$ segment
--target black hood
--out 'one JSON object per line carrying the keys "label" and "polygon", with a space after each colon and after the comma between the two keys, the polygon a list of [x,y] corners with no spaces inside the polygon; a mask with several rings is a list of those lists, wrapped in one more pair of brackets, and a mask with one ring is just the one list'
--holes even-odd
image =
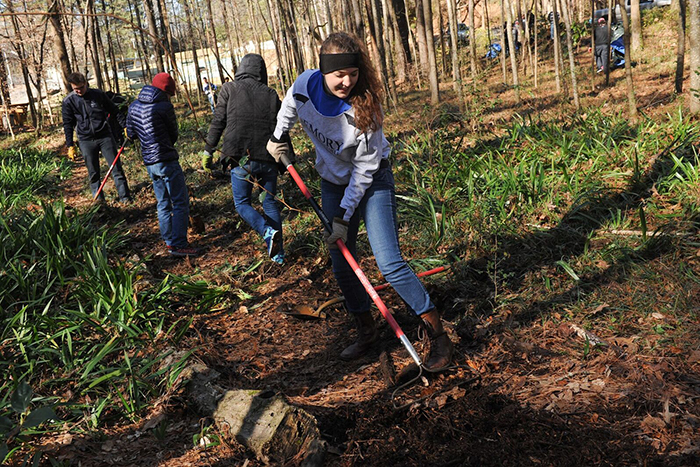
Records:
{"label": "black hood", "polygon": [[266,85],[268,81],[266,66],[262,56],[257,54],[247,54],[242,58],[235,75],[235,79],[239,80],[251,78],[256,80]]}

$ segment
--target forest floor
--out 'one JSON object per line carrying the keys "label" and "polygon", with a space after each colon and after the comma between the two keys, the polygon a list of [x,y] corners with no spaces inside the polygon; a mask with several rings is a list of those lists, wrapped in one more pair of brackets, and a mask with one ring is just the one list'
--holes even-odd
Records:
{"label": "forest floor", "polygon": [[[589,330],[608,344],[596,347],[578,335],[575,326],[558,319],[559,310],[577,306],[578,288],[554,296],[534,280],[535,272],[547,269],[552,277],[563,274],[549,259],[560,249],[576,250],[580,245],[550,245],[535,236],[520,238],[503,270],[523,277],[519,284],[497,291],[485,272],[487,260],[477,251],[465,251],[452,271],[423,281],[446,320],[448,332],[456,346],[455,369],[423,379],[396,394],[384,384],[377,356],[382,348],[391,354],[398,369],[411,361],[387,325],[382,325],[382,346],[356,362],[341,362],[336,356],[354,339],[351,322],[340,307],[330,308],[325,319],[301,320],[286,314],[298,304],[316,306],[339,295],[326,256],[306,255],[303,238],[288,238],[286,263],[281,267],[267,260],[260,240],[235,214],[227,178],[209,178],[196,171],[196,155],[182,163],[196,195],[192,208],[207,224],[204,233],[190,232],[193,243],[207,250],[200,258],[178,259],[169,256],[159,236],[155,203],[142,165],[126,166],[136,201],[125,207],[110,204],[105,210],[113,223],[121,222],[130,240],[125,256],[138,255],[156,279],[168,272],[201,277],[211,283],[246,290],[240,301],[197,315],[182,345],[198,359],[221,374],[219,385],[232,389],[271,389],[315,416],[329,448],[326,465],[488,465],[509,466],[532,465],[700,465],[700,352],[697,317],[700,307],[700,285],[672,275],[670,265],[682,260],[700,271],[700,249],[658,252],[630,265],[601,265],[602,273],[586,279],[586,290],[595,292],[599,306],[586,310],[590,316],[606,316],[612,303],[634,305],[646,295],[663,296],[670,302],[679,292],[695,298],[696,308],[689,311],[681,346],[663,346],[663,335],[655,331],[669,321],[663,309],[631,319],[618,327],[602,325]],[[188,408],[183,394],[176,394],[152,408],[152,413],[137,423],[121,422],[85,436],[64,436],[47,442],[53,457],[80,466],[193,466],[264,465],[237,443],[224,443],[206,448],[192,444],[208,423]],[[496,69],[482,86],[501,104],[480,115],[474,126],[489,127],[510,121],[515,111],[562,119],[562,107],[549,84],[517,105],[512,91],[503,87]],[[672,76],[651,68],[635,75],[638,105],[650,118],[673,111],[678,105],[672,94]],[[626,111],[624,69],[611,72],[611,86],[602,87],[602,76],[580,86],[584,104]],[[422,113],[429,96],[421,92],[402,96],[399,115],[390,115],[387,124],[391,131],[411,131],[411,116]],[[88,207],[85,166],[76,162],[73,177],[63,186],[66,204],[77,210]],[[412,342],[422,351],[417,335],[417,318],[408,314],[397,295],[389,289],[381,295]],[[366,254],[360,263],[372,281],[380,282],[373,259]],[[509,306],[494,307],[494,293],[513,297]],[[297,189],[287,176],[281,178],[281,190],[289,194]],[[403,238],[407,256],[421,254],[410,247],[410,239]],[[601,235],[593,239],[593,245],[612,241]],[[309,225],[308,237],[320,234]],[[287,221],[298,214],[289,210]],[[566,104],[564,114],[574,110]]]}

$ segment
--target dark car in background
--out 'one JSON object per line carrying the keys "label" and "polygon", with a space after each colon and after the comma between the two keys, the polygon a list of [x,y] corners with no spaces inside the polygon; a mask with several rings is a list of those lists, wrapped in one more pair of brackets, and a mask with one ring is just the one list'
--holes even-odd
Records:
{"label": "dark car in background", "polygon": [[[469,27],[464,23],[458,23],[457,32],[457,37],[458,43],[463,44],[468,44],[469,40]],[[444,40],[449,41],[450,39],[450,31],[449,27],[445,29],[443,34]]]}
{"label": "dark car in background", "polygon": [[[671,5],[671,0],[639,0],[640,10],[644,10],[652,8],[667,6]],[[603,9],[595,10],[594,15],[596,20],[601,17],[605,17],[607,20],[608,14],[608,7]],[[620,8],[619,3],[613,11],[613,22],[616,22],[616,20],[621,18],[620,13]],[[626,6],[626,10],[629,14],[631,11],[631,0],[626,0],[625,4]]]}

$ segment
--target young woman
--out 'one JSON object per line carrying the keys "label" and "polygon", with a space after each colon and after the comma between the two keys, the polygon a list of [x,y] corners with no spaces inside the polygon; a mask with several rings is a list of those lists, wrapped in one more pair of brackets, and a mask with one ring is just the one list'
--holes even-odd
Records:
{"label": "young woman", "polygon": [[343,351],[339,357],[346,360],[356,359],[368,351],[379,337],[370,309],[371,299],[335,244],[338,239],[343,239],[352,254],[356,256],[356,243],[360,217],[364,218],[367,234],[380,271],[412,310],[422,318],[431,340],[431,347],[425,366],[433,371],[445,369],[451,362],[453,346],[443,327],[440,317],[423,285],[401,256],[398,240],[394,181],[389,159],[390,147],[382,131],[381,84],[363,43],[354,35],[340,32],[331,34],[323,43],[320,52],[320,70],[307,70],[299,76],[284,98],[273,136],[266,148],[277,161],[290,150],[283,138],[298,119],[314,144],[316,152],[316,168],[321,177],[322,205],[325,213],[332,221],[332,233],[326,237],[332,259],[334,275],[346,300],[346,306],[356,319],[358,339]]}

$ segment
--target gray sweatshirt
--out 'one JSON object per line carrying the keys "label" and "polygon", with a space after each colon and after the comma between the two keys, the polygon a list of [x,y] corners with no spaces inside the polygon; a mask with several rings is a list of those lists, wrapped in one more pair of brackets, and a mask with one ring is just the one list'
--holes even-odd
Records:
{"label": "gray sweatshirt", "polygon": [[349,221],[373,179],[373,175],[380,167],[381,159],[389,157],[391,149],[381,128],[374,132],[361,133],[354,125],[354,112],[351,106],[344,101],[325,92],[322,85],[323,77],[318,70],[307,70],[298,77],[286,94],[277,117],[277,123],[274,133],[275,138],[280,139],[284,133],[289,131],[298,119],[301,123],[303,128],[314,144],[316,152],[315,167],[323,179],[337,185],[347,185],[340,206],[346,210],[344,220]]}

